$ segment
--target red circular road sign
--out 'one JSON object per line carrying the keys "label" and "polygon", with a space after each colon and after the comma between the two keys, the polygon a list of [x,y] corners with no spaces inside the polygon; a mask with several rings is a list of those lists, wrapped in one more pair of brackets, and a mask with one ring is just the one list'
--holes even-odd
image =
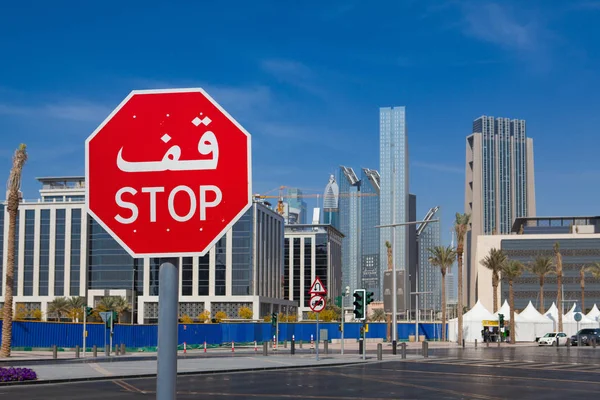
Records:
{"label": "red circular road sign", "polygon": [[313,312],[319,313],[324,310],[324,309],[326,305],[326,301],[324,297],[320,295],[315,295],[310,298],[309,305],[309,306]]}
{"label": "red circular road sign", "polygon": [[202,89],[170,89],[161,90],[133,91],[90,136],[86,141],[86,200],[88,212],[102,226],[134,257],[148,256],[157,257],[204,255],[252,204],[251,183],[251,135],[242,127]]}

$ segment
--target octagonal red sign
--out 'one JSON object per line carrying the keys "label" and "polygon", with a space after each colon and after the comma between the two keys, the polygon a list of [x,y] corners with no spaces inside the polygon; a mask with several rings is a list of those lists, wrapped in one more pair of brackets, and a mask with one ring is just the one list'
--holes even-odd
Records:
{"label": "octagonal red sign", "polygon": [[159,257],[204,255],[231,227],[252,204],[251,185],[251,135],[240,125],[202,89],[170,89],[160,90],[133,91],[86,140],[86,203],[89,214],[115,238],[134,257],[146,256]]}

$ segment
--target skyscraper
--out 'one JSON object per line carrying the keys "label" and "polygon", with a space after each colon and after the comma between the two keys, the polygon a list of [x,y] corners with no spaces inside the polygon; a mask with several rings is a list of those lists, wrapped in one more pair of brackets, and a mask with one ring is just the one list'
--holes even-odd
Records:
{"label": "skyscraper", "polygon": [[380,220],[380,208],[379,204],[380,186],[380,176],[378,171],[366,168],[362,168],[361,177],[360,215],[361,221],[360,228],[360,247],[361,251],[360,258],[360,279],[361,287],[373,292],[377,301],[383,300],[380,282],[386,267],[386,263],[380,264],[379,242],[380,244],[379,228],[376,228]]}
{"label": "skyscraper", "polygon": [[333,225],[336,229],[340,230],[339,221],[339,187],[335,179],[335,177],[332,173],[330,176],[328,184],[326,186],[324,193],[323,207],[324,217],[323,223]]}
{"label": "skyscraper", "polygon": [[[431,208],[423,219],[425,222],[421,223],[417,229],[417,241],[419,262],[417,271],[418,275],[418,292],[432,292],[430,293],[421,295],[420,300],[419,309],[428,311],[431,310],[437,311],[441,310],[441,273],[439,267],[433,266],[429,260],[431,254],[429,250],[441,244],[441,238],[440,225],[439,221],[430,221],[436,217],[439,207]],[[437,215],[438,220],[440,215]]]}
{"label": "skyscraper", "polygon": [[481,116],[474,121],[472,134],[466,138],[466,165],[465,212],[471,214],[470,230],[467,235],[465,255],[467,284],[465,292],[467,304],[474,306],[477,288],[477,266],[471,264],[475,258],[475,245],[477,236],[483,234],[510,234],[513,221],[518,217],[535,216],[535,201],[533,139],[527,138],[525,120]]}
{"label": "skyscraper", "polygon": [[301,190],[297,188],[287,188],[287,202],[290,207],[299,210],[299,217],[297,223],[303,224],[307,224],[307,204],[302,198],[302,194],[303,194]]}
{"label": "skyscraper", "polygon": [[[409,210],[408,203],[409,198],[408,149],[405,116],[405,107],[385,107],[380,109],[380,166],[381,184],[380,207],[380,225],[407,222]],[[409,258],[408,227],[395,227],[396,237],[394,250],[396,261],[396,269],[409,271]],[[391,228],[380,228],[380,260],[387,260],[387,251],[385,245],[386,241],[392,241],[392,233]],[[379,285],[383,289],[383,274]],[[408,280],[408,272],[404,275]],[[405,296],[408,291],[404,290]]]}
{"label": "skyscraper", "polygon": [[360,181],[352,168],[340,166],[339,175],[339,216],[340,230],[345,236],[342,241],[342,287],[350,286],[351,290],[359,287],[359,270],[360,238],[359,233],[360,217],[359,212],[360,208],[359,203],[360,199],[357,195],[360,190]]}

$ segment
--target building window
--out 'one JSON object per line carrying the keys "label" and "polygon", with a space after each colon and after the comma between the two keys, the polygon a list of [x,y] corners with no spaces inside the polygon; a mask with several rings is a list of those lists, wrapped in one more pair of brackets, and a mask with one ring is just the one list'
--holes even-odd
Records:
{"label": "building window", "polygon": [[301,239],[299,238],[293,238],[293,300],[299,301],[300,297],[300,269],[301,265],[300,263],[301,257],[300,259]]}
{"label": "building window", "polygon": [[150,291],[149,296],[159,296],[159,280],[160,258],[151,258],[149,262],[150,262],[149,271],[150,269],[150,285],[149,289]]}
{"label": "building window", "polygon": [[[326,234],[317,234],[316,237],[315,267],[315,276],[320,278],[321,281],[326,288],[329,288],[327,279],[328,275],[328,253],[327,244],[328,242]],[[329,289],[332,291],[333,287]]]}
{"label": "building window", "polygon": [[215,246],[215,296],[225,296],[226,294],[226,236],[228,235],[224,235],[217,243]]}
{"label": "building window", "polygon": [[182,296],[193,296],[193,257],[182,257]]}
{"label": "building window", "polygon": [[289,270],[290,272],[289,264],[290,266],[290,239],[285,237],[284,242],[284,264],[283,268],[284,282],[284,298],[289,300],[290,292],[290,280],[289,282],[290,275]]}
{"label": "building window", "polygon": [[[250,284],[252,272],[252,221],[254,208],[250,208],[235,224],[232,230],[232,295],[250,295]],[[262,231],[266,231],[264,220],[264,213],[260,213],[263,219],[261,226]],[[268,240],[265,234],[263,238],[268,244]],[[262,267],[269,268],[266,265]],[[258,246],[262,246],[259,242]]]}
{"label": "building window", "polygon": [[4,272],[3,264],[4,256],[3,252],[4,234],[5,209],[5,206],[2,204],[0,204],[0,243],[3,245],[0,245],[0,295],[3,295],[3,290],[2,279]]}
{"label": "building window", "polygon": [[209,296],[209,271],[210,257],[207,253],[204,257],[199,257],[198,266],[198,296]]}
{"label": "building window", "polygon": [[70,296],[79,296],[81,249],[81,222],[82,218],[81,209],[73,209],[71,216],[71,251],[70,258],[71,262],[70,279]]}
{"label": "building window", "polygon": [[55,244],[55,266],[54,289],[54,296],[64,296],[64,282],[65,260],[65,233],[66,213],[66,209],[58,209],[56,212],[56,221]]}
{"label": "building window", "polygon": [[[304,306],[307,307],[309,306],[310,298],[311,296],[309,292],[311,287],[312,281],[312,273],[311,275],[312,267],[312,237],[304,237],[304,280],[303,284],[304,290]],[[296,301],[300,301],[299,297]]]}
{"label": "building window", "polygon": [[46,209],[40,211],[40,241],[39,264],[39,296],[47,296],[49,293],[49,261],[50,227],[50,210]]}
{"label": "building window", "polygon": [[33,269],[34,259],[34,250],[35,228],[35,210],[25,210],[25,232],[24,255],[24,271],[23,294],[25,296],[33,296],[33,281],[34,273]]}

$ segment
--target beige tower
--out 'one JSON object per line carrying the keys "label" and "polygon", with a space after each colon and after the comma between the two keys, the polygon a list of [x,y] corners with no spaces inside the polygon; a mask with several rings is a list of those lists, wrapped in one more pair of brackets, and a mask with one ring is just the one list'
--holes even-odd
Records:
{"label": "beige tower", "polygon": [[475,258],[476,236],[484,234],[509,234],[515,217],[536,216],[535,199],[533,145],[533,139],[527,138],[525,121],[481,116],[473,122],[473,132],[466,140],[466,165],[465,212],[471,214],[471,222],[466,241],[464,270],[466,286],[464,292],[464,304],[472,306],[476,303],[477,283],[477,266],[471,264]]}

